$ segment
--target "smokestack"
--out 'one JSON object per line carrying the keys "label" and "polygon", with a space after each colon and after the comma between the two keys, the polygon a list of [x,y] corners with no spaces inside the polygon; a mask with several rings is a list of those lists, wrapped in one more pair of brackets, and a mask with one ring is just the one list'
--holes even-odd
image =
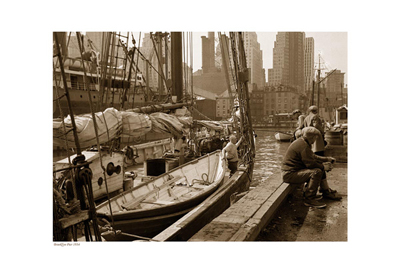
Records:
{"label": "smokestack", "polygon": [[202,42],[202,65],[203,73],[207,73],[209,70],[210,65],[209,52],[209,41],[205,36],[201,36]]}
{"label": "smokestack", "polygon": [[208,32],[209,46],[209,56],[210,66],[209,66],[211,71],[215,69],[215,36],[214,32]]}

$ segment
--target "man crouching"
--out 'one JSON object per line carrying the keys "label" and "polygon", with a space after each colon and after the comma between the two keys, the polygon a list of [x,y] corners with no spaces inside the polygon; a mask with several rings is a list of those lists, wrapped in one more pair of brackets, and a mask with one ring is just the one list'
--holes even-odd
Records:
{"label": "man crouching", "polygon": [[325,157],[316,155],[311,151],[311,146],[320,136],[318,129],[311,127],[307,127],[302,130],[302,137],[291,143],[287,150],[281,166],[283,182],[293,184],[301,184],[305,183],[304,196],[304,205],[317,208],[323,208],[327,205],[321,202],[320,203],[321,196],[317,196],[317,192],[319,187],[323,198],[335,200],[341,200],[336,191],[329,188],[326,177],[326,172],[332,170],[332,165],[336,160],[332,157]]}

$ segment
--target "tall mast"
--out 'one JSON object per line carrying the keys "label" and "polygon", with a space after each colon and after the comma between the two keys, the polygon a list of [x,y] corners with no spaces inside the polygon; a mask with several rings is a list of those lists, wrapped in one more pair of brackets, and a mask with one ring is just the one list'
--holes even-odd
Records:
{"label": "tall mast", "polygon": [[321,70],[320,65],[320,55],[319,53],[319,58],[317,78],[317,102],[318,114],[319,112],[320,96],[320,74]]}
{"label": "tall mast", "polygon": [[233,98],[231,85],[229,75],[228,62],[229,64],[229,55],[227,46],[228,46],[227,36],[226,35],[222,35],[221,32],[218,32],[221,52],[223,69],[228,89],[229,97],[231,106],[232,108],[234,104],[234,100]]}
{"label": "tall mast", "polygon": [[[163,49],[162,44],[162,33],[160,32],[156,32],[155,35],[157,43],[158,48],[157,49],[159,56],[158,68],[160,72],[164,69],[163,67],[162,60],[163,62],[162,53]],[[164,92],[164,87],[163,80],[159,73],[158,82],[159,93],[161,96]]]}
{"label": "tall mast", "polygon": [[183,95],[183,83],[182,60],[182,32],[171,32],[171,63],[172,69],[171,67],[172,90],[172,96],[177,96],[177,102],[181,102]]}

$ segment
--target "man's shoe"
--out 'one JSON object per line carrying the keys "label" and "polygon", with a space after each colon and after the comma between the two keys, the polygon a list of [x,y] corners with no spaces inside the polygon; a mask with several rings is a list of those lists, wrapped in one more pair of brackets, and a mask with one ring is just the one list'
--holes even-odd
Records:
{"label": "man's shoe", "polygon": [[338,201],[342,199],[342,197],[338,195],[337,191],[330,189],[329,189],[325,191],[324,190],[322,194],[323,198],[329,199],[333,200]]}
{"label": "man's shoe", "polygon": [[304,204],[305,206],[317,208],[325,208],[326,206],[326,204],[322,203],[315,199],[311,199],[307,198],[306,200],[305,198]]}
{"label": "man's shoe", "polygon": [[[312,199],[316,200],[320,200],[323,199],[323,195],[317,195]],[[305,196],[305,192],[303,192],[303,198],[307,198]]]}
{"label": "man's shoe", "polygon": [[[326,190],[332,193],[337,193],[337,191],[332,189],[330,189]],[[319,192],[322,193],[326,192],[320,188]]]}
{"label": "man's shoe", "polygon": [[323,199],[323,195],[316,195],[314,199],[314,200],[318,200],[316,201]]}

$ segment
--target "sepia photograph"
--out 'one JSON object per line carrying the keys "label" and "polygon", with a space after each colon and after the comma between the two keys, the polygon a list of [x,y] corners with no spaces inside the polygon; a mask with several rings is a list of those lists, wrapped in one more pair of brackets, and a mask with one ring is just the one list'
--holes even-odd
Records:
{"label": "sepia photograph", "polygon": [[215,32],[53,32],[53,172],[54,210],[53,237],[54,241],[234,241],[347,241],[347,154],[348,116],[347,55],[347,32]]}
{"label": "sepia photograph", "polygon": [[395,7],[388,1],[366,3],[299,1],[272,2],[208,1],[186,2],[181,0],[141,2],[133,1],[71,1],[51,3],[40,1],[11,3],[4,7],[2,49],[4,78],[2,115],[3,155],[3,235],[4,268],[9,271],[24,272],[34,269],[62,272],[96,270],[107,272],[143,270],[153,272],[257,272],[362,271],[395,272],[398,219],[397,215],[399,184],[393,173],[398,167],[396,144],[385,136],[396,136],[396,115],[399,99],[396,85],[398,57],[395,25],[400,24]]}

